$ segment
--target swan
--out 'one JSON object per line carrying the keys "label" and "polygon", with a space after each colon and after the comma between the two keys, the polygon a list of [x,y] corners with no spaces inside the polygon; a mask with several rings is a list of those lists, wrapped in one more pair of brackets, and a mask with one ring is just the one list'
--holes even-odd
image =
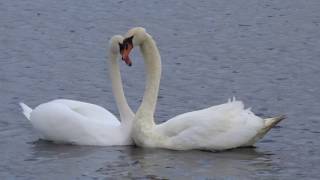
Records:
{"label": "swan", "polygon": [[59,143],[65,143],[79,145],[94,145],[101,146],[124,145],[131,145],[133,142],[130,136],[132,123],[134,115],[127,102],[124,95],[119,67],[116,59],[120,56],[120,49],[122,49],[122,45],[123,37],[119,35],[115,35],[110,39],[109,62],[109,70],[112,82],[112,89],[120,115],[121,123],[119,121],[111,112],[99,106],[93,104],[77,101],[65,99],[59,99],[38,105],[35,109],[32,109],[21,101],[20,105],[25,116],[30,121],[33,126],[40,134],[42,139],[53,141]]}
{"label": "swan", "polygon": [[133,121],[132,137],[136,145],[144,147],[157,148],[163,148],[175,150],[189,150],[194,149],[214,151],[230,149],[234,148],[251,146],[260,139],[273,127],[278,123],[285,118],[285,116],[263,119],[257,116],[249,109],[245,109],[242,102],[234,99],[224,104],[214,106],[204,109],[185,113],[177,116],[161,124],[155,124],[154,119],[154,113],[156,106],[161,74],[161,58],[156,44],[151,35],[147,33],[145,29],[141,27],[137,27],[128,31],[123,42],[124,49],[121,51],[122,59],[127,63],[132,63],[129,54],[134,47],[139,46],[144,59],[146,75],[146,81],[145,92],[140,106],[137,111]]}

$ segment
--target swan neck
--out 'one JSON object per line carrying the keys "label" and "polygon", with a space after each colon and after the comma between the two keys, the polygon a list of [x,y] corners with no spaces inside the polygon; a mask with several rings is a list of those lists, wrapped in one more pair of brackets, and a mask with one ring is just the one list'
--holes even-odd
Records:
{"label": "swan neck", "polygon": [[122,84],[122,80],[120,72],[119,63],[118,65],[117,59],[118,55],[114,53],[110,52],[109,51],[110,57],[109,66],[109,70],[112,83],[112,89],[120,116],[122,123],[126,124],[131,123],[132,120],[134,116],[134,114],[129,106],[125,97]]}
{"label": "swan neck", "polygon": [[160,81],[161,75],[161,58],[157,47],[156,44],[150,35],[147,36],[147,37],[140,46],[140,50],[143,56],[145,64],[146,77],[146,81],[145,92],[143,98],[142,103],[137,112],[139,116],[142,112],[144,116],[150,117],[146,119],[150,120],[149,124],[150,123],[153,124],[153,118],[156,106],[157,99]]}

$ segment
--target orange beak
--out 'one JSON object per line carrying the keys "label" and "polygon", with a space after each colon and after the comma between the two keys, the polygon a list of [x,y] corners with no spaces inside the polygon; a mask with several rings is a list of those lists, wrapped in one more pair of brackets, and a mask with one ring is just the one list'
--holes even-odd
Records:
{"label": "orange beak", "polygon": [[123,62],[124,61],[128,66],[131,66],[132,64],[131,60],[129,54],[130,56],[130,53],[133,48],[132,44],[129,44],[128,42],[126,49],[125,47],[121,53]]}

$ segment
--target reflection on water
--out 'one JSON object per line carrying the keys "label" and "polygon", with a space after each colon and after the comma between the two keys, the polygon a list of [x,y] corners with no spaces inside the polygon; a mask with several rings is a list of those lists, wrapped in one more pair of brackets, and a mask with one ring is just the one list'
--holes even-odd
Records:
{"label": "reflection on water", "polygon": [[64,159],[71,158],[84,157],[89,154],[95,152],[100,149],[99,148],[92,146],[78,146],[61,144],[57,144],[50,141],[42,140],[36,140],[38,141],[31,142],[32,146],[31,151],[32,151],[31,156],[30,158],[26,159],[26,161],[41,160],[45,160]]}
{"label": "reflection on water", "polygon": [[236,149],[224,152],[215,152],[217,153],[200,151],[175,151],[156,149],[129,148],[120,150],[122,153],[117,160],[110,164],[106,164],[106,166],[99,169],[96,171],[109,177],[122,175],[127,177],[134,178],[143,177],[147,176],[164,178],[183,177],[187,178],[190,177],[221,177],[226,176],[235,177],[239,176],[248,177],[255,173],[272,173],[273,169],[275,168],[270,158],[271,155],[260,152],[253,148],[248,148]]}
{"label": "reflection on water", "polygon": [[[193,150],[195,151],[176,151],[161,149],[140,148],[135,146],[96,147],[55,144],[47,141],[39,140],[31,143],[32,146],[30,155],[24,159],[26,164],[32,164],[38,167],[37,171],[43,173],[47,171],[47,167],[53,167],[57,168],[62,165],[60,171],[67,167],[68,171],[78,173],[84,178],[92,179],[105,177],[109,178],[116,177],[139,179],[149,178],[154,179],[191,178],[200,179],[210,177],[254,177],[272,174],[281,168],[273,161],[275,155],[269,152],[265,152],[255,148],[242,148],[219,152],[212,152]],[[80,164],[82,169],[77,169]],[[54,173],[52,177],[58,177]]]}

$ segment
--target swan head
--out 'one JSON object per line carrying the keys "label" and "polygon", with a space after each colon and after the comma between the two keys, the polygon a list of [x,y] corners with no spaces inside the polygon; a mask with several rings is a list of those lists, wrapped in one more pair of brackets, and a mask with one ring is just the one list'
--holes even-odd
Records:
{"label": "swan head", "polygon": [[110,40],[109,42],[110,46],[109,44],[110,48],[110,52],[114,54],[120,54],[120,53],[123,48],[123,41],[124,37],[120,35],[114,35]]}
{"label": "swan head", "polygon": [[133,48],[140,45],[146,40],[149,35],[147,34],[145,29],[141,27],[136,27],[131,29],[127,32],[123,41],[123,50],[120,52],[122,56],[122,60],[127,64],[129,63],[132,64],[131,60],[129,56],[130,53]]}
{"label": "swan head", "polygon": [[[110,40],[110,53],[115,54],[115,55],[122,54],[121,52],[123,52],[124,48],[123,42],[124,38],[124,37],[120,35],[114,35]],[[126,62],[127,65],[130,66],[133,64],[130,62]]]}

